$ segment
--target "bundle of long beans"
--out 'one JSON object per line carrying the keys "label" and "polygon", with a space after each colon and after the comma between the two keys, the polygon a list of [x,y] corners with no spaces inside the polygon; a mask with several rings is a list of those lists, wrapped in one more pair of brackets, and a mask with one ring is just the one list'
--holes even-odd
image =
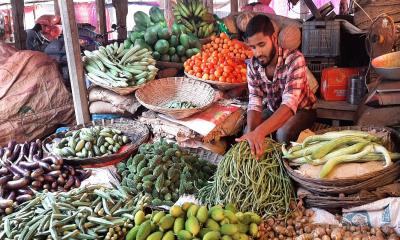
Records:
{"label": "bundle of long beans", "polygon": [[324,165],[320,173],[320,178],[323,178],[327,176],[335,166],[341,163],[356,162],[363,162],[385,160],[385,167],[392,165],[392,160],[396,160],[400,158],[400,154],[389,152],[381,143],[381,138],[367,132],[351,130],[342,130],[344,131],[328,132],[324,134],[310,136],[304,139],[303,143],[293,146],[288,151],[283,144],[282,149],[284,158],[289,160],[290,165],[300,165],[304,164],[319,165]]}
{"label": "bundle of long beans", "polygon": [[122,187],[115,189],[104,188],[100,186],[93,185],[57,194],[49,192],[38,193],[35,198],[20,205],[15,212],[1,219],[0,220],[0,239],[19,239],[23,240],[36,239],[103,239],[107,240],[114,239],[121,239],[129,229],[133,227],[134,214],[143,206],[147,200],[147,196],[139,196],[133,197]]}
{"label": "bundle of long beans", "polygon": [[219,164],[217,171],[212,180],[206,186],[199,190],[198,197],[204,204],[212,205],[234,203],[238,208],[242,212],[250,211],[255,212],[265,217],[280,214],[287,214],[289,210],[290,200],[294,198],[294,192],[290,180],[285,172],[281,159],[281,153],[279,144],[270,139],[266,139],[267,148],[262,158],[258,160],[253,155],[247,142],[242,142],[235,145],[230,149]]}

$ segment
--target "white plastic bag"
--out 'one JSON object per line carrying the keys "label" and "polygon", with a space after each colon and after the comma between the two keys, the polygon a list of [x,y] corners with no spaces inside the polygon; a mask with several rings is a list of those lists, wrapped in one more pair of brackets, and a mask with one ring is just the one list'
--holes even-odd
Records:
{"label": "white plastic bag", "polygon": [[343,209],[343,224],[347,224],[351,225],[360,226],[381,227],[387,225],[394,228],[398,235],[400,232],[400,197],[394,198],[387,198],[368,204],[361,206],[348,209]]}

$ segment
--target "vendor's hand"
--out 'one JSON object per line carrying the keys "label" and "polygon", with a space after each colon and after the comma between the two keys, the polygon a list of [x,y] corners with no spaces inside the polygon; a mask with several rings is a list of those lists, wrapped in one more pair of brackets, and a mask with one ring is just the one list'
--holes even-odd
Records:
{"label": "vendor's hand", "polygon": [[257,159],[261,159],[260,158],[263,154],[266,146],[265,145],[265,136],[256,129],[245,134],[241,137],[235,140],[238,142],[245,141],[247,141],[249,144],[251,149],[251,153],[256,156]]}

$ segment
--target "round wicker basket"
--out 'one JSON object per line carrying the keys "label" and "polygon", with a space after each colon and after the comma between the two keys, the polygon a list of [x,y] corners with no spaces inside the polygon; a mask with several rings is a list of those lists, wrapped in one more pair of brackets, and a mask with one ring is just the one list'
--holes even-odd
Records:
{"label": "round wicker basket", "polygon": [[[316,207],[334,211],[343,208],[358,206],[378,200],[378,196],[372,195],[363,195],[359,192],[366,191],[373,191],[380,187],[390,184],[400,178],[400,161],[388,167],[378,171],[366,174],[356,178],[352,178],[329,180],[311,178],[301,174],[291,167],[285,159],[284,165],[288,174],[298,187],[305,189],[311,193],[303,197],[305,204],[309,207]],[[351,126],[346,127],[339,127],[324,129],[316,132],[316,134],[322,134],[330,131],[351,130],[359,130],[369,132],[381,137],[384,145],[389,151],[400,151],[400,134],[392,129],[383,127]]]}
{"label": "round wicker basket", "polygon": [[222,90],[230,90],[238,87],[242,87],[247,85],[247,82],[239,83],[228,83],[216,81],[209,80],[205,80],[200,78],[198,78],[185,72],[185,74],[188,78],[207,83],[211,85],[217,89]]}
{"label": "round wicker basket", "polygon": [[[214,102],[215,96],[215,91],[212,87],[205,83],[182,77],[174,77],[170,78],[158,79],[147,84],[135,93],[137,100],[145,107],[151,110],[167,115],[176,119],[180,119],[185,118],[202,111],[209,107]],[[199,107],[190,109],[171,109],[166,107],[167,104],[172,101],[186,101],[191,102]]]}
{"label": "round wicker basket", "polygon": [[[125,159],[135,152],[141,144],[146,142],[149,137],[149,129],[143,124],[139,122],[129,119],[123,118],[118,119],[104,120],[96,120],[84,125],[78,125],[70,128],[70,130],[75,130],[80,129],[85,127],[96,126],[105,126],[121,130],[124,135],[128,136],[131,142],[123,146],[118,153],[106,156],[95,157],[89,158],[63,158],[66,163],[71,165],[88,166],[93,167],[104,166],[108,165],[115,164]],[[60,139],[64,137],[66,132],[59,132],[51,135],[44,139],[43,144],[43,150],[48,153],[52,152],[52,144],[56,139]]]}

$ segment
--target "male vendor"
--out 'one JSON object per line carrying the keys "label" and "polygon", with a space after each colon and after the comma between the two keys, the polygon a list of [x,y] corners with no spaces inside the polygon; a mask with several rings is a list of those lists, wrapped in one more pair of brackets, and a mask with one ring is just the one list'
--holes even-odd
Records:
{"label": "male vendor", "polygon": [[256,15],[249,22],[246,29],[245,36],[247,44],[253,49],[254,57],[247,62],[247,76],[249,92],[249,100],[247,116],[247,127],[243,136],[237,139],[237,141],[248,141],[253,154],[259,157],[263,154],[265,147],[264,141],[266,137],[275,132],[277,141],[284,142],[295,141],[301,131],[311,127],[316,117],[315,110],[311,109],[316,101],[316,97],[310,88],[306,75],[306,64],[304,56],[297,50],[282,49],[278,44],[277,38],[277,34],[270,19],[264,15]]}

